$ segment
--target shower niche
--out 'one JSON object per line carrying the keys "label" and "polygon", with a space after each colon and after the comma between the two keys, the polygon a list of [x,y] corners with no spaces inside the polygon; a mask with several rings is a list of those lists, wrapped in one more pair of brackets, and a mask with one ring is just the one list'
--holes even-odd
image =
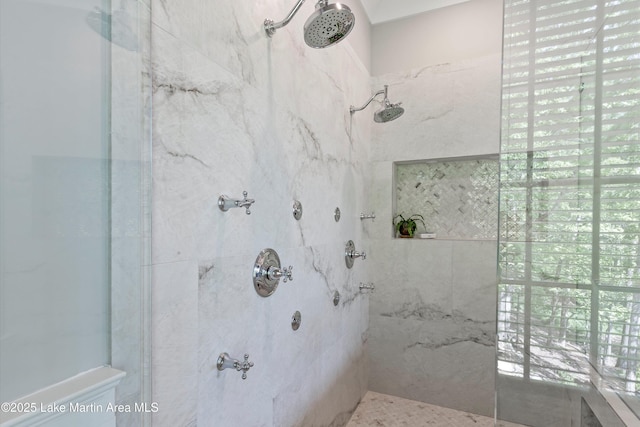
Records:
{"label": "shower niche", "polygon": [[431,238],[461,240],[495,240],[497,236],[499,168],[497,156],[464,157],[394,162],[393,211],[393,216],[400,214],[406,217],[417,214],[424,216],[424,225],[419,223],[415,233],[416,239],[420,236]]}

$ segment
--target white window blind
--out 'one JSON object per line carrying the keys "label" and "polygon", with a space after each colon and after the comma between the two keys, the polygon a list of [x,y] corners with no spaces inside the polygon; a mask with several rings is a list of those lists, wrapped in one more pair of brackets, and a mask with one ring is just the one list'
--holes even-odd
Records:
{"label": "white window blind", "polygon": [[638,340],[640,331],[640,0],[576,0],[554,1],[505,0],[500,210],[499,373],[562,383],[588,383],[588,364],[596,366],[622,390],[637,394],[640,389]]}

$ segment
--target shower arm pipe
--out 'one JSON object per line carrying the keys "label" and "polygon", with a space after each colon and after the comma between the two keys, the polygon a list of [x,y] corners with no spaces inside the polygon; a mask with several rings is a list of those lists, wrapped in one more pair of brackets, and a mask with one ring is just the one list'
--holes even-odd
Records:
{"label": "shower arm pipe", "polygon": [[350,112],[352,113],[363,110],[373,101],[375,97],[383,93],[386,100],[387,96],[388,85],[385,85],[383,90],[381,90],[375,93],[363,106],[359,108],[355,108],[354,105],[350,106]]}
{"label": "shower arm pipe", "polygon": [[[283,27],[287,25],[295,15],[306,0],[299,0],[289,13],[283,20],[279,22],[275,22],[270,19],[265,19],[264,23],[264,27],[266,34],[270,37],[275,34],[276,30]],[[320,0],[318,4],[326,4],[328,0]]]}

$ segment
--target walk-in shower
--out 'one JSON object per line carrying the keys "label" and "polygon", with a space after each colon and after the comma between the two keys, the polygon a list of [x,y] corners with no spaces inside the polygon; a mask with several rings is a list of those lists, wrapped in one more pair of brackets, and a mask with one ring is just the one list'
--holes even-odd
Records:
{"label": "walk-in shower", "polygon": [[[328,0],[319,0],[315,6],[315,10],[304,25],[304,38],[307,45],[314,48],[324,48],[336,44],[348,35],[353,28],[355,22],[355,18],[349,7],[340,3],[328,4]],[[299,0],[283,21],[275,22],[270,19],[265,19],[264,24],[265,33],[270,37],[275,34],[276,30],[287,25],[303,4],[305,0]]]}
{"label": "walk-in shower", "polygon": [[401,116],[404,112],[404,108],[400,107],[401,103],[391,103],[388,98],[388,85],[385,85],[383,90],[378,91],[372,96],[369,99],[362,107],[356,108],[352,105],[350,108],[350,113],[352,114],[358,111],[364,110],[374,99],[378,95],[384,94],[384,98],[382,102],[382,107],[374,113],[374,121],[378,123],[383,123],[394,120]]}

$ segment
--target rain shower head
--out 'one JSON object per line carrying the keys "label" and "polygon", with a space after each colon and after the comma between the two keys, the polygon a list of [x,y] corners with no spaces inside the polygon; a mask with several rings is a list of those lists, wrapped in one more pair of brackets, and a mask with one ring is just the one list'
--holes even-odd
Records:
{"label": "rain shower head", "polygon": [[[349,34],[353,28],[355,22],[355,18],[349,7],[340,3],[328,4],[328,0],[319,0],[316,5],[314,13],[309,17],[304,26],[304,38],[307,45],[314,48],[324,48],[337,43]],[[264,20],[264,27],[266,34],[270,37],[275,33],[277,29],[281,28],[288,24],[305,0],[298,0],[298,2],[284,20],[276,23],[269,19]]]}
{"label": "rain shower head", "polygon": [[378,123],[383,123],[394,120],[399,117],[404,113],[404,108],[400,107],[401,103],[391,103],[388,99],[387,93],[389,86],[385,85],[383,90],[376,92],[361,108],[356,108],[352,105],[350,108],[350,113],[352,114],[357,111],[360,111],[366,108],[376,96],[384,94],[383,107],[374,113],[374,121]]}
{"label": "rain shower head", "polygon": [[400,107],[400,103],[392,104],[386,100],[384,107],[374,113],[374,121],[378,123],[383,123],[394,120],[399,117],[404,113],[404,108]]}
{"label": "rain shower head", "polygon": [[315,12],[309,17],[304,26],[304,35],[305,41],[310,47],[317,48],[323,48],[337,43],[347,36],[353,28],[355,20],[354,15],[348,7],[339,3],[328,5],[326,1],[318,1]]}

